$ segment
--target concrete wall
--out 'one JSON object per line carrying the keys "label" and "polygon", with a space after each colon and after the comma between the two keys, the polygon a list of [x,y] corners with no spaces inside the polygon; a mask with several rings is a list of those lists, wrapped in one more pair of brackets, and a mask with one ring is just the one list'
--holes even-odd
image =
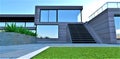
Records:
{"label": "concrete wall", "polygon": [[120,9],[118,8],[109,8],[105,10],[94,18],[87,23],[94,31],[95,32],[98,37],[99,35],[99,37],[103,44],[104,43],[116,43],[116,36],[115,31],[114,18],[115,13],[116,14],[120,14]]}
{"label": "concrete wall", "polygon": [[67,23],[59,23],[59,24],[58,28],[59,26],[58,33],[59,40],[64,41],[68,41],[66,40],[67,38]]}
{"label": "concrete wall", "polygon": [[11,32],[0,32],[0,45],[14,45],[25,44],[29,44],[37,42],[36,41],[36,37],[32,36],[27,36],[29,35],[22,34]]}

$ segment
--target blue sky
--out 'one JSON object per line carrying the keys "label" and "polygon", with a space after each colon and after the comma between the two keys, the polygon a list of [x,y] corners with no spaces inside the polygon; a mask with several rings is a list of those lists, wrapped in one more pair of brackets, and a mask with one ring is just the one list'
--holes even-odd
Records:
{"label": "blue sky", "polygon": [[83,5],[88,4],[93,1],[95,0],[68,0],[70,1],[66,0],[0,0],[0,14],[34,14],[35,6],[36,5],[54,5],[52,6],[57,5],[64,5],[62,6],[67,5]]}

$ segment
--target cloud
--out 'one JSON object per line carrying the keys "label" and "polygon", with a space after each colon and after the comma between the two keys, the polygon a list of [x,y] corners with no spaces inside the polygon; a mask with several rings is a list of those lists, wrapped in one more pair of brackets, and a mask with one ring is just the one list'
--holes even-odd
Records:
{"label": "cloud", "polygon": [[83,10],[83,16],[82,14],[83,18],[83,22],[88,21],[89,21],[89,16],[98,9],[104,4],[107,2],[120,2],[120,0],[96,0],[94,1],[89,4],[85,4]]}

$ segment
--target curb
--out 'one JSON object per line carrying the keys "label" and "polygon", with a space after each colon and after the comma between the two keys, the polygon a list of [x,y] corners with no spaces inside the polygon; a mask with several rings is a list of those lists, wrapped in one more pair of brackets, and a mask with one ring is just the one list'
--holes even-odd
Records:
{"label": "curb", "polygon": [[38,54],[49,48],[51,46],[47,46],[45,47],[44,47],[38,50],[32,52],[20,57],[16,58],[17,59],[29,59]]}

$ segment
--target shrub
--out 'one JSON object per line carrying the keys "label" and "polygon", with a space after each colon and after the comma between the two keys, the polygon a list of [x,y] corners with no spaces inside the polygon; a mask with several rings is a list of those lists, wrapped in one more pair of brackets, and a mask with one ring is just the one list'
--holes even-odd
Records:
{"label": "shrub", "polygon": [[7,24],[6,28],[5,26],[5,31],[8,32],[15,32],[17,29],[16,25],[14,24],[9,25]]}
{"label": "shrub", "polygon": [[7,23],[7,26],[5,28],[5,32],[14,32],[24,34],[33,36],[37,36],[37,34],[32,32],[32,31],[29,30],[21,26],[22,27],[18,27],[14,24],[8,25]]}

